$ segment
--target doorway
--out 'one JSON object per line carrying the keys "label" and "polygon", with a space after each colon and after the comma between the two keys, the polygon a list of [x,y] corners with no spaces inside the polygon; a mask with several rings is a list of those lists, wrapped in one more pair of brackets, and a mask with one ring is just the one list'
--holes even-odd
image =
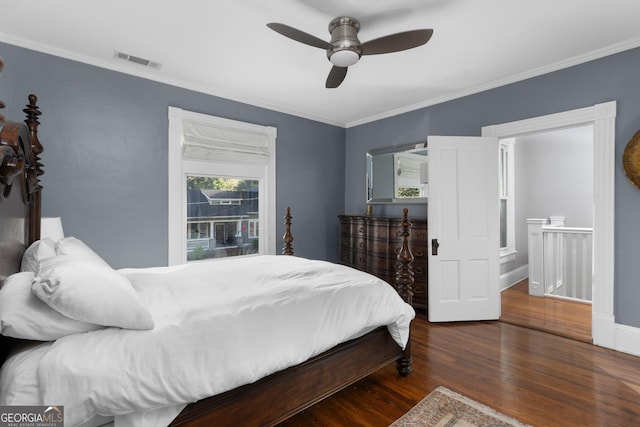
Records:
{"label": "doorway", "polygon": [[593,271],[592,334],[594,344],[615,349],[615,334],[610,332],[615,329],[615,321],[613,313],[614,279],[614,200],[615,134],[616,103],[614,101],[583,108],[514,122],[483,127],[482,136],[492,136],[502,139],[531,133],[582,125],[593,124],[593,149],[593,196],[594,200],[593,227],[594,244]]}
{"label": "doorway", "polygon": [[[509,275],[515,282],[505,284],[510,288],[503,288],[501,298],[502,307],[501,320],[591,342],[591,261],[593,257],[591,245],[583,245],[585,234],[593,229],[593,125],[589,125],[535,133],[509,138],[510,159],[514,170],[506,179],[514,181],[505,186],[513,191],[508,196],[513,199],[503,214],[509,213],[513,218],[501,219],[501,223],[513,222],[512,228],[507,228],[506,232],[513,233],[513,256],[506,259],[501,266],[503,272],[517,272]],[[544,257],[537,257],[537,247],[533,247],[534,254],[530,254],[529,221],[538,222],[553,219],[554,226],[543,233]],[[544,286],[537,281],[521,280],[517,275],[544,267]],[[531,266],[532,261],[542,263],[537,266]]]}

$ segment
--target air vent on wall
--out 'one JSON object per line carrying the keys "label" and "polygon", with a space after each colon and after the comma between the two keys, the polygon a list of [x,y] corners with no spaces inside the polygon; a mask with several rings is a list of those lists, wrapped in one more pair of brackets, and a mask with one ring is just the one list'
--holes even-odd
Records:
{"label": "air vent on wall", "polygon": [[137,64],[148,68],[152,68],[157,69],[161,68],[162,64],[132,55],[117,51],[114,51],[114,58],[124,61]]}

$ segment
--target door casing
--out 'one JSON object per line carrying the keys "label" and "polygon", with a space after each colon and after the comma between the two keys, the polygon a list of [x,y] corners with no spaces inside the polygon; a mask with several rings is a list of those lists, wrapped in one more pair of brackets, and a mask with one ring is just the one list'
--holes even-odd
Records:
{"label": "door casing", "polygon": [[614,245],[615,133],[616,100],[579,109],[517,121],[483,127],[482,136],[491,136],[501,139],[531,133],[589,124],[593,124],[593,154],[594,162],[593,169],[594,211],[593,234],[593,274],[592,331],[594,344],[616,349],[616,329],[614,313]]}

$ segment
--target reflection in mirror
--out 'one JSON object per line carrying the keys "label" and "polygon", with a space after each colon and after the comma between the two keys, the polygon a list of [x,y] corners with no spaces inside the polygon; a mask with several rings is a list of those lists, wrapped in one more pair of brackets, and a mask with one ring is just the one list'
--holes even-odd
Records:
{"label": "reflection in mirror", "polygon": [[367,203],[423,203],[427,201],[428,193],[428,162],[427,149],[424,143],[415,145],[374,150],[366,154],[367,166]]}

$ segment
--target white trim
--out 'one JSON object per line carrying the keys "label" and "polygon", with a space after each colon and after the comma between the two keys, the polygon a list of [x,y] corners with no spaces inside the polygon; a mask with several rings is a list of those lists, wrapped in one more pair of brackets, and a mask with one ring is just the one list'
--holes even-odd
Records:
{"label": "white trim", "polygon": [[634,49],[640,46],[640,38],[635,38],[630,40],[612,45],[604,48],[581,55],[566,59],[546,66],[540,67],[517,74],[459,91],[451,93],[414,104],[387,111],[382,113],[346,123],[344,127],[349,128],[395,116],[453,100],[493,89],[571,67],[628,50]]}
{"label": "white trim", "polygon": [[512,250],[514,251],[501,251],[500,258],[500,263],[503,264],[514,261],[516,258],[517,250]]}
{"label": "white trim", "polygon": [[280,106],[244,95],[229,92],[220,87],[215,88],[207,87],[187,81],[168,77],[157,70],[139,67],[130,67],[114,60],[105,60],[78,54],[73,52],[0,32],[0,41],[5,43],[107,69],[211,95],[234,101],[246,103],[255,106],[344,128],[349,128],[384,119],[485,91],[577,65],[639,47],[640,43],[640,38],[635,38],[584,54],[572,57],[543,67],[539,67],[525,72],[513,75],[442,96],[394,109],[346,123],[297,110],[287,109]]}
{"label": "white trim", "polygon": [[500,276],[500,290],[503,291],[513,286],[528,277],[528,265],[525,265],[509,271],[505,273]]}
{"label": "white trim", "polygon": [[[259,179],[259,193],[267,196],[259,198],[260,230],[259,253],[276,254],[276,216],[275,212],[276,202],[276,145],[277,129],[273,127],[261,126],[187,111],[174,107],[169,107],[169,115],[168,180],[169,201],[168,212],[168,265],[180,264],[186,262],[186,196],[186,174],[211,175],[211,166],[215,164],[215,175],[221,177],[233,177],[253,179]],[[183,134],[183,121],[199,122],[230,129],[236,132],[261,133],[267,137],[267,146],[270,154],[267,165],[183,160],[182,156]]]}
{"label": "white trim", "polygon": [[636,328],[630,326],[615,324],[615,350],[635,355],[640,357],[640,328]]}
{"label": "white trim", "polygon": [[482,127],[482,135],[502,138],[529,133],[593,123],[594,133],[594,220],[593,229],[594,236],[592,330],[594,344],[610,348],[616,348],[615,322],[613,301],[614,297],[614,239],[615,143],[615,128],[616,102],[612,101],[593,106],[545,116],[502,124]]}
{"label": "white trim", "polygon": [[181,109],[170,106],[168,110],[169,125],[168,146],[168,239],[167,243],[168,251],[168,265],[173,265],[182,263],[186,261],[186,238],[183,238],[183,234],[187,232],[182,227],[186,217],[186,199],[185,190],[181,187],[182,180],[175,178],[183,176],[182,155],[182,141],[183,137],[182,120],[182,111]]}
{"label": "white trim", "polygon": [[[506,222],[507,246],[500,250],[500,262],[501,264],[515,260],[515,255],[517,251],[515,236],[515,200],[516,196],[515,191],[515,138],[505,138],[499,140],[499,144],[500,150],[505,150],[507,164],[506,175],[506,185],[507,217]],[[502,155],[500,155],[500,162],[502,162]]]}
{"label": "white trim", "polygon": [[67,50],[17,37],[0,32],[0,42],[40,52],[110,70],[181,88],[195,91],[201,93],[223,98],[229,100],[239,102],[266,109],[344,128],[346,127],[345,122],[335,120],[295,109],[290,109],[256,98],[230,91],[220,86],[214,88],[193,82],[171,77],[157,69],[133,66],[115,59],[106,60],[79,54]]}

